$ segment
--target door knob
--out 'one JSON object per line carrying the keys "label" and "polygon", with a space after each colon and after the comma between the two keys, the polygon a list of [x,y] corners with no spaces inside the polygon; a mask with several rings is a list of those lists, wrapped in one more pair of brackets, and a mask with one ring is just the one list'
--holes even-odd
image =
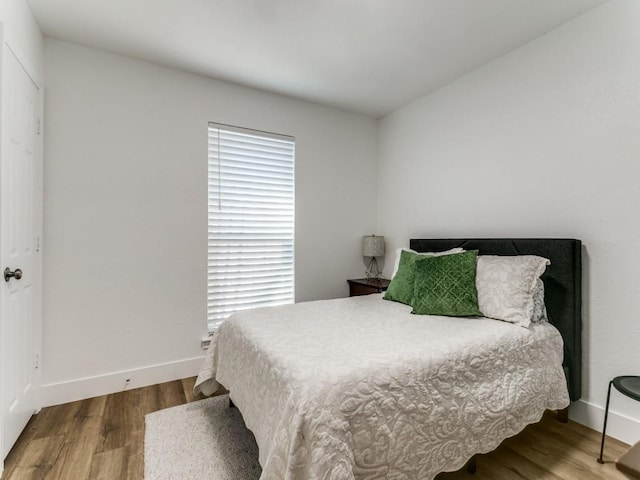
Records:
{"label": "door knob", "polygon": [[16,269],[15,271],[11,271],[7,266],[4,271],[4,278],[6,282],[9,282],[12,277],[13,277],[17,280],[21,279],[23,273],[21,269]]}

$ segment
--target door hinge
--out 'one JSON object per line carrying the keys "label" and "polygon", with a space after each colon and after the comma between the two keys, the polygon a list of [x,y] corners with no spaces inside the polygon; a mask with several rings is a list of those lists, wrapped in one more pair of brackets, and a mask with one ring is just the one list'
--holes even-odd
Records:
{"label": "door hinge", "polygon": [[39,354],[37,351],[35,354],[35,369],[39,369]]}
{"label": "door hinge", "polygon": [[40,135],[41,131],[41,120],[39,117],[37,120],[37,135]]}
{"label": "door hinge", "polygon": [[36,241],[36,247],[35,249],[36,253],[40,251],[40,236],[37,236]]}

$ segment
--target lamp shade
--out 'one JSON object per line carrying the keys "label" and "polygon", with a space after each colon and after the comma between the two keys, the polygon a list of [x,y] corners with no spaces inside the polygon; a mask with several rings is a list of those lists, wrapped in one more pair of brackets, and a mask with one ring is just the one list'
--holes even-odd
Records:
{"label": "lamp shade", "polygon": [[364,257],[376,257],[384,255],[385,249],[384,236],[369,235],[371,236],[363,236],[362,249],[362,253]]}

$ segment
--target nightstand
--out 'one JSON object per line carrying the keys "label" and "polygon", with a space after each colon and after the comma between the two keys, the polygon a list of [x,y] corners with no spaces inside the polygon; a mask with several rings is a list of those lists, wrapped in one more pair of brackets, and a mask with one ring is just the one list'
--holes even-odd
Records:
{"label": "nightstand", "polygon": [[350,297],[377,293],[385,292],[388,286],[389,286],[390,280],[384,279],[370,279],[365,278],[361,279],[353,279],[347,280],[349,285],[350,293]]}

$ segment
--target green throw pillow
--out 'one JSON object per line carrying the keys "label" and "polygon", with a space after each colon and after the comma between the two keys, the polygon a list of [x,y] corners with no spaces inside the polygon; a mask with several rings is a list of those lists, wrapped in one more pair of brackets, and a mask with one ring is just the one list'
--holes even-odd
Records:
{"label": "green throw pillow", "polygon": [[419,255],[402,249],[397,272],[391,281],[387,289],[383,298],[389,300],[411,305],[413,300],[415,279],[414,272],[414,263]]}
{"label": "green throw pillow", "polygon": [[413,309],[412,313],[419,314],[455,316],[465,316],[482,315],[478,307],[476,283],[476,261],[478,250],[437,257],[423,257],[415,260],[414,269],[415,275]]}

